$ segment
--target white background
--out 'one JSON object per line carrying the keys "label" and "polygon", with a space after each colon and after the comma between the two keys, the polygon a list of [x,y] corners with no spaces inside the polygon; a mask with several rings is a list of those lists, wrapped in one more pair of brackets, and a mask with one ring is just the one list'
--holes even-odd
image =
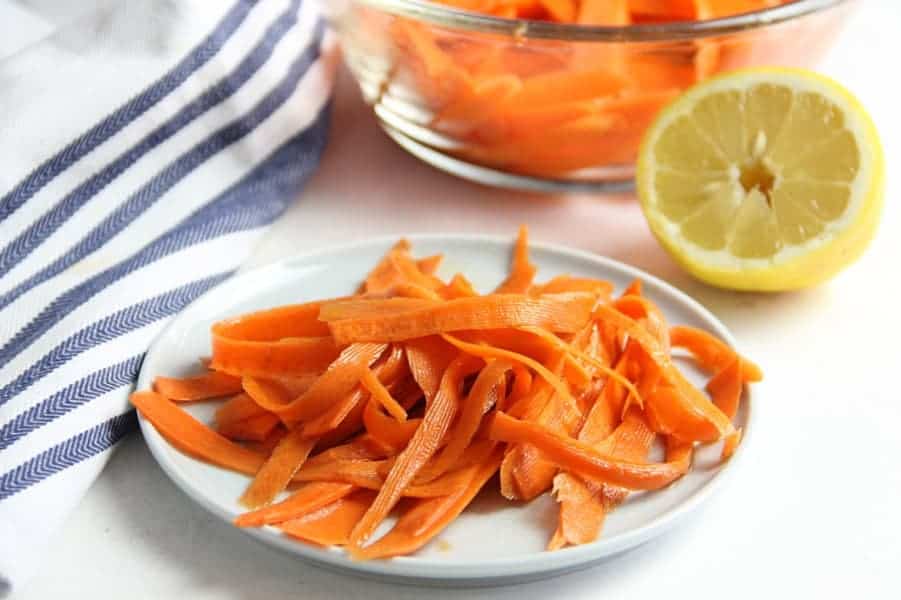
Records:
{"label": "white background", "polygon": [[898,376],[901,369],[901,209],[897,202],[901,146],[901,4],[893,0],[868,0],[854,18],[822,68],[857,93],[877,120],[889,162],[886,210],[878,238],[862,260],[827,285],[807,292],[776,295],[735,294],[703,286],[682,273],[654,243],[632,197],[551,197],[485,189],[443,175],[405,155],[381,133],[346,74],[339,87],[332,136],[321,170],[287,214],[273,228],[251,262],[256,265],[325,245],[377,235],[438,231],[484,232],[512,235],[520,221],[529,223],[535,239],[560,242],[634,264],[676,285],[706,305],[731,328],[745,353],[763,365],[767,379],[754,393],[760,425],[741,469],[696,517],[662,538],[597,568],[539,583],[507,588],[455,591],[396,586],[335,574],[315,568],[261,545],[198,508],[169,481],[150,456],[138,434],[124,442],[101,477],[50,546],[40,572],[13,597],[22,600],[61,598],[157,598],[262,600],[348,598],[517,598],[755,598],[762,596],[817,598],[901,598],[901,387]]}

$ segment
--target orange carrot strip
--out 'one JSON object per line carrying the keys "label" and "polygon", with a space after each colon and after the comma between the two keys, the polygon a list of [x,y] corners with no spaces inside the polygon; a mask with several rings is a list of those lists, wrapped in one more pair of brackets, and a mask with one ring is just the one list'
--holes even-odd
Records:
{"label": "orange carrot strip", "polygon": [[429,500],[422,500],[404,514],[387,534],[369,546],[364,548],[353,544],[349,546],[350,555],[357,559],[381,558],[414,552],[430,541],[461,513],[497,470],[502,454],[498,449],[486,462],[470,467],[469,482],[450,495]]}
{"label": "orange carrot strip", "polygon": [[654,337],[638,324],[609,305],[599,305],[596,310],[597,317],[614,325],[629,335],[629,337],[639,343],[651,359],[659,365],[664,379],[673,385],[677,393],[669,398],[677,401],[672,407],[679,410],[683,419],[700,419],[711,426],[711,434],[697,441],[714,441],[735,431],[731,421],[694,386],[690,383],[673,363],[668,354]]}
{"label": "orange carrot strip", "polygon": [[342,399],[333,404],[318,416],[311,419],[303,424],[303,437],[310,438],[316,438],[332,431],[339,427],[342,422],[350,415],[359,404],[365,401],[366,394],[364,390],[360,389],[356,389]]}
{"label": "orange carrot strip", "polygon": [[225,424],[217,423],[217,431],[222,435],[234,441],[263,441],[278,427],[280,420],[276,416],[269,413],[263,413],[243,420],[230,422]]}
{"label": "orange carrot strip", "polygon": [[521,327],[520,330],[526,331],[543,339],[554,345],[569,356],[575,356],[589,363],[595,368],[624,386],[632,394],[641,401],[639,392],[631,382],[619,372],[615,369],[612,369],[601,361],[576,348],[560,339],[551,333],[543,329],[535,327]]}
{"label": "orange carrot strip", "polygon": [[347,443],[326,449],[311,457],[304,463],[303,468],[314,468],[338,460],[372,460],[385,458],[395,453],[376,440],[370,435],[363,433]]}
{"label": "orange carrot strip", "polygon": [[669,463],[677,463],[686,462],[690,464],[693,454],[694,448],[694,444],[690,442],[686,442],[674,437],[665,438],[666,443],[665,454],[665,460]]}
{"label": "orange carrot strip", "polygon": [[432,275],[422,272],[419,267],[417,261],[413,260],[408,252],[399,252],[393,254],[391,258],[397,270],[401,275],[402,279],[399,283],[407,283],[430,290],[437,290],[444,286],[444,282]]}
{"label": "orange carrot strip", "polygon": [[343,545],[347,543],[353,527],[368,508],[375,496],[372,491],[361,490],[349,495],[338,499],[314,512],[309,513],[299,518],[280,523],[278,527],[290,536],[321,545]]}
{"label": "orange carrot strip", "polygon": [[624,290],[621,295],[621,298],[624,298],[628,296],[642,296],[643,286],[641,279],[635,278],[637,279],[632,280],[628,286]]}
{"label": "orange carrot strip", "polygon": [[256,341],[274,341],[284,338],[322,337],[328,335],[328,329],[317,318],[322,302],[318,302],[290,305],[249,313],[236,318],[223,320],[215,323],[211,330],[214,338],[221,337],[233,340]]}
{"label": "orange carrot strip", "polygon": [[455,424],[448,434],[448,443],[430,463],[422,469],[417,478],[418,483],[430,481],[443,474],[459,461],[475,436],[484,415],[503,399],[505,391],[507,373],[513,371],[513,362],[504,360],[493,360],[480,371],[465,401],[461,412]]}
{"label": "orange carrot strip", "polygon": [[300,482],[323,481],[341,481],[354,484],[359,487],[371,489],[379,489],[383,483],[385,474],[390,468],[394,461],[394,457],[380,460],[339,459],[312,466],[306,466],[298,471],[295,476],[295,480]]}
{"label": "orange carrot strip", "polygon": [[721,436],[713,424],[702,415],[694,411],[686,410],[684,396],[673,387],[669,385],[660,385],[650,396],[646,397],[644,407],[649,422],[654,430],[659,433],[677,438],[686,442],[698,440],[703,441],[716,441]]}
{"label": "orange carrot strip", "polygon": [[458,354],[456,348],[436,335],[420,339],[412,340],[405,343],[408,364],[413,378],[422,390],[429,404],[438,391],[441,379],[444,373],[451,362]]}
{"label": "orange carrot strip", "polygon": [[576,402],[565,383],[542,364],[527,356],[514,352],[494,347],[469,343],[448,334],[442,334],[442,338],[467,354],[485,359],[493,358],[506,359],[521,363],[537,373],[559,394],[568,401],[571,405],[575,406]]}
{"label": "orange carrot strip", "polygon": [[272,454],[262,466],[238,502],[251,509],[268,504],[287,487],[296,471],[298,470],[314,447],[316,440],[302,437],[302,431],[296,429],[284,437],[275,448]]}
{"label": "orange carrot strip", "polygon": [[502,294],[449,300],[431,307],[378,317],[350,319],[328,322],[337,343],[342,344],[357,342],[387,342],[400,341],[453,331],[497,329],[508,327],[536,326],[556,332],[575,332],[587,322],[596,299],[592,294],[580,293],[546,295],[536,298],[515,294]]}
{"label": "orange carrot strip", "polygon": [[634,14],[656,21],[687,20],[693,20],[697,18],[695,7],[695,0],[629,0],[629,10]]}
{"label": "orange carrot strip", "polygon": [[301,421],[309,419],[323,413],[331,405],[335,398],[343,397],[351,392],[358,384],[365,369],[381,356],[388,346],[384,344],[353,344],[343,350],[340,355],[314,384],[304,394],[285,405],[267,407],[281,418],[289,427]]}
{"label": "orange carrot strip", "polygon": [[478,368],[481,362],[461,357],[452,362],[443,376],[439,391],[427,409],[422,422],[404,451],[399,454],[375,501],[355,528],[351,537],[351,546],[358,549],[372,535],[376,528],[394,507],[401,496],[404,489],[412,480],[437,449],[440,442],[449,428],[460,401],[460,386],[464,377]]}
{"label": "orange carrot strip", "polygon": [[582,0],[576,22],[581,24],[602,25],[627,25],[630,21],[627,0]]}
{"label": "orange carrot strip", "polygon": [[[386,473],[396,461],[392,459],[374,461],[366,460],[349,460],[341,459],[332,462],[302,469],[293,477],[296,482],[320,482],[324,481],[348,483],[362,489],[380,490],[385,486]],[[459,469],[445,474],[431,482],[409,484],[402,491],[401,496],[408,497],[425,498],[443,496],[458,490],[465,477],[464,469]],[[484,452],[484,446],[479,446],[477,450]]]}
{"label": "orange carrot strip", "polygon": [[742,429],[738,428],[733,434],[726,436],[721,455],[721,460],[724,461],[732,457],[740,444],[742,437]]}
{"label": "orange carrot strip", "polygon": [[575,0],[540,0],[540,4],[545,8],[553,20],[565,23],[570,23],[575,20],[577,8]]}
{"label": "orange carrot strip", "polygon": [[[495,290],[495,294],[527,294],[538,268],[530,262],[528,247],[528,229],[524,224],[520,229],[514,248],[511,271],[506,280]],[[476,329],[470,327],[464,329]]]}
{"label": "orange carrot strip", "polygon": [[293,400],[289,390],[277,380],[273,379],[258,378],[250,376],[246,376],[242,378],[242,385],[247,396],[262,410],[275,414],[282,409]]}
{"label": "orange carrot strip", "polygon": [[[523,500],[529,500],[543,493],[551,487],[558,468],[554,463],[545,459],[536,447],[526,444],[520,444],[509,449],[502,466],[510,469],[519,498]],[[552,395],[534,418],[528,414],[529,420],[542,425],[556,432],[574,435],[583,418],[578,401],[573,405],[561,401],[560,395]],[[572,358],[569,354],[561,353],[562,362],[558,360],[554,367],[554,373],[569,373],[566,379],[572,389],[584,390],[590,381],[591,377],[585,383],[569,378],[572,374],[571,364]],[[593,324],[589,324],[571,339],[570,346],[578,351],[590,343],[596,329]]]}
{"label": "orange carrot strip", "polygon": [[477,331],[463,331],[455,333],[454,336],[466,342],[499,348],[527,356],[543,364],[549,363],[558,356],[559,350],[552,344],[530,333],[516,329],[500,329]]}
{"label": "orange carrot strip", "polygon": [[363,373],[361,383],[380,404],[384,407],[386,411],[398,421],[402,422],[407,419],[407,415],[406,411],[392,396],[372,370],[367,368]]}
{"label": "orange carrot strip", "polygon": [[506,409],[515,405],[523,398],[531,392],[533,380],[531,373],[526,367],[519,363],[514,363],[513,367],[514,375],[512,388],[510,393],[503,403],[503,405],[499,405],[499,409]]}
{"label": "orange carrot strip", "polygon": [[737,357],[733,361],[719,372],[708,382],[706,389],[711,396],[715,405],[719,407],[728,418],[734,418],[738,410],[743,385],[742,376],[743,361]]}
{"label": "orange carrot strip", "polygon": [[237,376],[250,375],[267,377],[304,375],[321,373],[338,354],[338,349],[330,338],[327,325],[317,320],[321,302],[313,302],[265,310],[215,323],[212,327],[212,349],[211,368]]}
{"label": "orange carrot strip", "polygon": [[[600,533],[607,514],[626,499],[628,490],[590,481],[584,481],[569,473],[560,473],[554,480],[554,489],[560,508],[558,527],[548,546],[549,550],[557,549],[567,544],[577,545],[594,541]],[[609,437],[594,445],[596,450],[627,461],[645,461],[655,436],[637,410],[629,411],[623,421]],[[597,438],[599,432],[582,429],[578,440],[590,443],[592,438]]]}
{"label": "orange carrot strip", "polygon": [[634,320],[642,320],[645,327],[658,341],[663,349],[668,351],[670,347],[669,329],[665,317],[655,304],[637,294],[629,294],[612,302],[614,307]]}
{"label": "orange carrot strip", "polygon": [[[728,365],[738,354],[724,343],[706,331],[686,326],[675,326],[670,329],[671,343],[673,347],[683,348],[692,354],[702,368],[713,373],[718,372]],[[754,382],[761,381],[763,377],[761,369],[755,364],[742,356],[742,373],[744,382]]]}
{"label": "orange carrot strip", "polygon": [[[334,403],[318,416],[304,423],[304,437],[318,437],[337,430],[342,423],[357,411],[358,413],[366,401],[368,394],[364,387],[358,387],[341,400]],[[372,370],[374,379],[381,385],[382,380],[391,384],[406,374],[407,369],[404,350],[401,346],[395,346],[377,366]],[[368,367],[364,372],[369,372]],[[390,392],[386,391],[390,397]]]}
{"label": "orange carrot strip", "polygon": [[402,252],[408,252],[410,248],[410,244],[408,240],[402,238],[393,246],[367,276],[363,285],[359,291],[368,293],[381,291],[389,287],[398,281],[399,277],[396,267],[392,259],[395,253]]}
{"label": "orange carrot strip", "polygon": [[242,391],[240,378],[223,373],[212,371],[202,375],[186,378],[155,377],[153,385],[154,390],[173,401],[196,401],[236,394]]}
{"label": "orange carrot strip", "polygon": [[283,501],[249,512],[242,514],[235,518],[234,522],[237,527],[258,527],[268,524],[274,524],[298,518],[325,506],[351,493],[355,488],[350,484],[337,482],[313,482],[306,484]]}
{"label": "orange carrot strip", "polygon": [[647,490],[660,489],[685,474],[691,462],[685,460],[653,464],[643,464],[619,460],[596,451],[588,444],[554,432],[540,425],[515,419],[503,413],[496,413],[489,432],[491,439],[512,443],[528,443],[534,445],[549,459],[561,467],[587,478],[616,486],[630,489]]}
{"label": "orange carrot strip", "polygon": [[350,412],[336,428],[322,435],[317,447],[323,449],[332,447],[340,443],[344,442],[358,433],[362,425],[362,418],[366,403],[362,401],[355,405]]}
{"label": "orange carrot strip", "polygon": [[602,298],[609,296],[613,290],[613,285],[609,282],[601,280],[574,277],[567,275],[562,275],[553,278],[545,283],[533,285],[529,291],[530,294],[536,295],[560,293],[573,292],[587,292],[595,294]]}
{"label": "orange carrot strip", "polygon": [[557,550],[569,544],[576,545],[588,543],[596,540],[599,535],[606,517],[607,509],[603,502],[599,500],[594,489],[590,488],[588,483],[577,477],[567,473],[560,473],[555,476],[553,483],[553,494],[559,506],[558,523],[555,531],[548,543],[547,550]]}
{"label": "orange carrot strip", "polygon": [[239,393],[223,403],[217,408],[214,418],[217,429],[237,422],[267,414],[268,411],[262,408],[245,393]]}
{"label": "orange carrot strip", "polygon": [[404,448],[414,434],[422,419],[411,419],[401,422],[386,416],[378,409],[378,401],[371,399],[367,403],[363,415],[363,422],[367,432],[380,442],[398,451]]}
{"label": "orange carrot strip", "polygon": [[321,373],[338,356],[338,348],[332,337],[287,337],[273,341],[251,341],[228,338],[214,333],[211,368],[236,376],[249,375],[259,377],[284,377],[301,376]]}
{"label": "orange carrot strip", "polygon": [[426,257],[416,260],[416,267],[423,273],[429,275],[434,275],[434,274],[440,266],[443,261],[444,255],[442,254],[438,254]]}
{"label": "orange carrot strip", "polygon": [[[519,444],[508,448],[501,467],[502,494],[506,497],[528,500],[538,496],[549,488],[558,469],[556,465],[546,460],[536,448],[527,444]],[[573,433],[581,418],[580,404],[566,401],[559,393],[535,397],[528,407],[524,407],[522,414],[523,418],[543,425],[559,432]],[[548,363],[554,375],[569,374],[565,379],[569,381],[567,388],[579,389],[586,384],[568,379],[573,373],[571,367],[572,357],[557,347],[557,355]],[[574,347],[588,343],[595,329],[594,324],[589,324],[571,338],[571,342]]]}
{"label": "orange carrot strip", "polygon": [[259,441],[248,440],[244,442],[244,446],[252,451],[259,453],[264,456],[270,456],[274,449],[285,435],[289,432],[283,425],[279,424],[263,439]]}
{"label": "orange carrot strip", "polygon": [[256,473],[264,461],[264,457],[232,442],[214,431],[161,395],[154,392],[143,391],[133,393],[130,397],[131,402],[145,418],[149,420],[166,439],[183,451],[214,464],[240,472],[250,474]]}
{"label": "orange carrot strip", "polygon": [[441,290],[441,296],[447,299],[453,299],[467,297],[473,297],[479,295],[469,280],[461,274],[457,272],[444,289]]}
{"label": "orange carrot strip", "polygon": [[405,313],[414,310],[436,306],[439,302],[432,300],[420,298],[400,297],[381,299],[376,299],[363,297],[323,303],[319,315],[319,319],[326,322],[336,321],[345,319],[370,318]]}

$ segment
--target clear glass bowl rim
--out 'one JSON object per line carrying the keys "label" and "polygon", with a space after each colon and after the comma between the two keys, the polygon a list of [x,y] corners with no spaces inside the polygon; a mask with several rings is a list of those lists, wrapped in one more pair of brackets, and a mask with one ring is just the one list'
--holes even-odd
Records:
{"label": "clear glass bowl rim", "polygon": [[606,42],[638,42],[687,40],[721,35],[754,29],[788,21],[850,3],[854,0],[800,0],[779,6],[707,21],[689,21],[625,26],[617,27],[554,23],[542,21],[511,19],[475,13],[424,0],[349,0],[391,14],[414,19],[445,27],[492,34],[507,35],[518,39],[529,38],[565,41]]}

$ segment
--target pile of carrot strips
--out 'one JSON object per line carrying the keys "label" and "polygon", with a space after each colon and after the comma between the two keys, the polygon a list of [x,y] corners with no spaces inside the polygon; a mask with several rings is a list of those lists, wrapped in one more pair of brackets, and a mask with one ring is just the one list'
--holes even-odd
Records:
{"label": "pile of carrot strips", "polygon": [[[137,391],[130,397],[137,410],[175,447],[201,460],[252,477],[239,502],[249,510],[235,519],[237,527],[274,526],[291,537],[313,544],[344,547],[353,559],[374,559],[414,553],[450,524],[490,482],[510,501],[527,501],[550,491],[560,506],[557,529],[549,534],[549,550],[592,542],[600,536],[605,518],[635,490],[657,490],[672,484],[690,470],[695,445],[722,441],[722,459],[727,461],[740,442],[742,432],[733,425],[746,383],[762,379],[760,368],[708,332],[669,323],[636,281],[616,297],[609,282],[565,275],[539,284],[529,257],[527,230],[523,226],[516,243],[509,277],[493,292],[480,295],[461,272],[446,281],[436,274],[441,257],[415,258],[403,239],[382,257],[353,296],[274,308],[213,324],[212,355],[205,373],[187,378],[156,377],[153,391]],[[690,359],[711,378],[704,389],[694,386],[679,368],[676,354]],[[212,426],[195,419],[182,405],[205,401],[219,402]],[[375,536],[381,524],[393,513],[398,518],[387,534]],[[666,449],[662,462],[650,460],[656,443]]]}

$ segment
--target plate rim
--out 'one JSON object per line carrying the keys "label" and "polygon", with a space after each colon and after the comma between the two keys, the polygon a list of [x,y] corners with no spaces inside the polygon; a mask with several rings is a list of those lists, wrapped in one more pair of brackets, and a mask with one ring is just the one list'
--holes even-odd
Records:
{"label": "plate rim", "polygon": [[[746,384],[743,391],[746,411],[742,442],[729,461],[683,501],[634,529],[586,544],[553,551],[544,550],[522,556],[471,560],[426,558],[407,556],[367,561],[353,561],[341,550],[313,546],[279,533],[271,526],[237,529],[252,538],[313,563],[363,576],[427,582],[455,582],[547,577],[590,566],[604,559],[633,548],[665,533],[697,509],[723,486],[743,460],[756,427],[756,416],[749,388]],[[509,236],[450,232],[401,235],[380,235],[348,243],[332,244],[243,270],[196,298],[173,317],[152,341],[143,361],[135,389],[147,389],[154,374],[148,371],[163,341],[193,307],[247,279],[263,278],[282,269],[296,268],[311,262],[372,247],[383,250],[403,237],[414,245],[418,242],[442,243],[482,243],[512,250],[513,238]],[[729,347],[738,348],[735,339],[722,321],[699,302],[675,286],[641,269],[606,256],[560,244],[529,240],[530,249],[575,259],[643,281],[671,297],[699,316]],[[156,462],[177,487],[198,505],[233,527],[233,515],[209,500],[171,464],[165,454],[168,449],[176,450],[138,411],[137,418],[145,442]],[[192,461],[204,462],[187,455]]]}

